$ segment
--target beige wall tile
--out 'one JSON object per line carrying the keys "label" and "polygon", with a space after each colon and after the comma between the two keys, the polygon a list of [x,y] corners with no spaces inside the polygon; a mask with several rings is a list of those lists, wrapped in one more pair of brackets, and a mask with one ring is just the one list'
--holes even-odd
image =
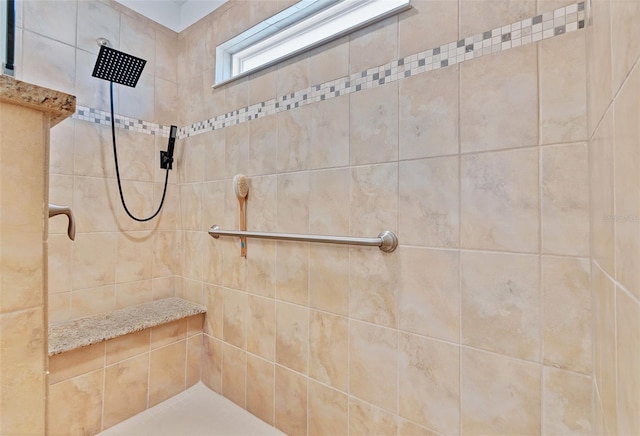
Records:
{"label": "beige wall tile", "polygon": [[71,289],[71,258],[72,244],[67,235],[55,235],[49,234],[47,256],[48,254],[48,291],[49,295],[64,292],[69,292]]}
{"label": "beige wall tile", "polygon": [[[307,169],[308,151],[309,146],[312,139],[309,127],[309,121],[312,107],[307,105],[296,109],[284,111],[277,114],[277,168],[279,172],[295,171]],[[305,86],[296,89],[303,89]]]}
{"label": "beige wall tile", "polygon": [[[382,65],[398,58],[398,18],[393,16],[355,32],[350,35],[349,60],[350,65],[349,72],[354,73],[362,71],[372,67]],[[375,50],[370,49],[375,46]]]}
{"label": "beige wall tile", "polygon": [[612,82],[614,92],[617,91],[640,56],[640,30],[634,24],[634,19],[640,15],[640,6],[635,2],[625,2],[611,1],[611,39],[612,61]]}
{"label": "beige wall tile", "polygon": [[[143,354],[143,355],[121,362],[112,366],[106,367],[105,372],[103,422],[103,429],[108,428],[146,409],[147,407],[149,368],[149,354]],[[127,385],[127,394],[123,395],[122,387]]]}
{"label": "beige wall tile", "polygon": [[349,116],[350,96],[344,95],[339,97],[330,99],[320,103],[308,106],[310,109],[308,123],[309,134],[312,139],[308,144],[307,168],[316,169],[345,166],[349,164],[350,130]]}
{"label": "beige wall tile", "polygon": [[204,328],[204,324],[205,314],[197,314],[199,315],[194,315],[187,318],[187,338],[202,333]]}
{"label": "beige wall tile", "polygon": [[460,3],[460,33],[458,37],[463,38],[497,27],[522,20],[529,17],[533,17],[536,13],[536,0],[491,0],[480,2],[472,0],[462,0]]}
{"label": "beige wall tile", "polygon": [[224,309],[224,291],[219,287],[211,285],[205,285],[204,292],[204,303],[207,308],[207,311],[205,319],[204,332],[209,335],[219,339],[223,339]]}
{"label": "beige wall tile", "polygon": [[275,373],[275,427],[290,435],[306,434],[307,430],[307,399],[308,395],[307,386],[307,379],[276,364]]}
{"label": "beige wall tile", "polygon": [[[401,80],[399,84],[399,159],[410,159],[445,155],[458,153],[459,145],[459,66],[452,66],[423,74],[414,76]],[[430,1],[420,3],[421,5],[446,4],[454,5],[454,2],[434,2]]]}
{"label": "beige wall tile", "polygon": [[438,434],[435,432],[420,426],[416,424],[401,418],[399,418],[398,429],[398,434],[402,435],[411,436],[435,436]]}
{"label": "beige wall tile", "polygon": [[318,383],[310,381],[308,387],[309,398],[308,413],[308,429],[307,434],[312,435],[339,435],[348,433],[348,398],[346,394],[334,390]]}
{"label": "beige wall tile", "polygon": [[48,313],[48,321],[50,325],[56,324],[70,319],[70,299],[71,295],[70,291],[65,293],[57,294],[50,294],[48,297],[48,305],[47,309]]}
{"label": "beige wall tile", "polygon": [[446,1],[413,0],[411,4],[411,9],[399,15],[398,56],[402,57],[414,54],[458,39],[458,2],[452,1]]}
{"label": "beige wall tile", "polygon": [[461,354],[461,430],[463,434],[541,434],[541,366],[494,354],[463,348]]}
{"label": "beige wall tile", "polygon": [[349,203],[350,172],[348,168],[319,171],[309,173],[309,232],[316,234],[331,234],[346,235],[349,231],[349,210],[345,205]]}
{"label": "beige wall tile", "polygon": [[250,354],[247,354],[247,410],[272,426],[274,422],[274,364],[261,359]]}
{"label": "beige wall tile", "polygon": [[378,234],[383,230],[393,230],[397,228],[398,188],[398,166],[394,163],[360,167],[352,167],[351,175],[350,235],[370,237]]}
{"label": "beige wall tile", "polygon": [[94,53],[99,52],[99,47],[96,42],[96,35],[107,38],[116,50],[120,47],[119,43],[120,15],[118,11],[107,4],[99,2],[78,2],[77,11],[77,47]]}
{"label": "beige wall tile", "polygon": [[[191,184],[184,184],[180,185],[180,198],[181,206],[182,228],[185,230],[202,230],[203,226],[202,217],[202,184],[193,183]],[[209,224],[213,225],[214,223]]]}
{"label": "beige wall tile", "polygon": [[50,131],[50,149],[49,164],[50,174],[61,174],[72,175],[74,171],[73,160],[75,125],[75,119],[69,118],[54,126]]}
{"label": "beige wall tile", "polygon": [[76,291],[70,293],[70,317],[73,319],[93,315],[110,311],[116,309],[115,288],[112,284],[108,286],[98,287],[84,290]]}
{"label": "beige wall tile", "polygon": [[143,280],[152,278],[152,274],[153,256],[149,255],[154,252],[154,246],[155,238],[147,232],[128,232],[118,234],[118,261],[116,267],[116,283],[123,283],[132,281]]}
{"label": "beige wall tile", "polygon": [[460,188],[459,171],[459,161],[457,157],[446,157],[442,158],[403,162],[399,163],[399,210],[403,212],[399,216],[399,239],[413,245],[418,245],[444,247],[459,247],[459,192]]}
{"label": "beige wall tile", "polygon": [[44,433],[45,400],[42,394],[46,391],[46,371],[44,314],[42,308],[35,308],[22,311],[0,315],[0,358],[2,362],[2,370],[0,374],[0,409],[2,413],[2,432],[8,434],[40,434]]}
{"label": "beige wall tile", "polygon": [[64,436],[68,435],[95,434],[100,433],[102,422],[102,406],[104,375],[103,368],[78,377],[49,386],[47,418],[47,434]]}
{"label": "beige wall tile", "polygon": [[277,302],[276,307],[276,346],[275,350],[277,363],[307,375],[308,369],[309,327],[309,309],[302,307],[285,303]]}
{"label": "beige wall tile", "polygon": [[157,123],[168,125],[177,123],[176,108],[175,102],[176,102],[178,94],[177,84],[173,81],[169,81],[156,77],[155,80],[155,92],[154,97],[155,105],[154,112],[155,116],[154,118]]}
{"label": "beige wall tile", "polygon": [[229,345],[223,343],[222,348],[222,394],[227,398],[243,408],[246,408],[246,380],[247,358],[247,353],[244,351]]}
{"label": "beige wall tile", "polygon": [[100,343],[49,357],[49,383],[54,384],[100,368],[104,367],[105,363],[105,343]]}
{"label": "beige wall tile", "polygon": [[274,300],[250,295],[248,297],[247,322],[247,351],[257,355],[272,362],[275,360],[275,312],[276,308]]}
{"label": "beige wall tile", "polygon": [[585,143],[547,147],[541,149],[542,218],[542,249],[544,253],[584,256],[589,255],[589,209],[588,148]]}
{"label": "beige wall tile", "polygon": [[614,260],[615,245],[614,240],[614,143],[613,110],[609,110],[589,143],[591,222],[591,256],[606,272],[613,276],[615,275]]}
{"label": "beige wall tile", "polygon": [[589,263],[587,259],[564,258],[543,256],[542,261],[543,335],[543,347],[544,353],[543,360],[545,364],[586,374],[592,374],[591,318],[591,296],[589,274]]}
{"label": "beige wall tile", "polygon": [[186,374],[186,388],[193,386],[201,381],[201,373],[203,354],[203,334],[198,334],[188,338],[187,341]]}
{"label": "beige wall tile", "polygon": [[[251,293],[268,297],[274,297],[276,284],[276,242],[255,239],[251,241],[251,248],[247,247],[249,259],[247,266],[247,290]],[[249,256],[249,249],[251,253]]]}
{"label": "beige wall tile", "polygon": [[239,348],[246,349],[247,331],[248,297],[246,293],[225,289],[224,292],[224,306],[223,333],[225,342],[232,344]]}
{"label": "beige wall tile", "polygon": [[397,300],[399,273],[399,261],[397,256],[386,254],[378,250],[373,250],[369,247],[362,248],[352,247],[350,251],[349,264],[349,317],[390,327],[396,328],[398,315]]}
{"label": "beige wall tile", "polygon": [[[249,122],[236,125],[230,126],[224,129],[226,137],[225,142],[225,158],[226,176],[231,179],[237,174],[247,174],[249,155]],[[247,105],[233,106],[233,108],[243,107]],[[227,96],[229,95],[227,91]]]}
{"label": "beige wall tile", "polygon": [[543,423],[542,434],[548,435],[567,434],[592,434],[591,418],[591,378],[569,372],[548,367],[543,367],[544,382],[543,387]]}
{"label": "beige wall tile", "polygon": [[618,288],[616,299],[617,364],[617,392],[618,420],[617,427],[619,434],[640,434],[640,417],[637,412],[640,405],[640,374],[638,370],[640,359],[640,351],[637,345],[640,341],[640,304]]}
{"label": "beige wall tile", "polygon": [[398,156],[398,83],[391,83],[351,94],[350,100],[349,129],[350,161],[351,165],[356,165],[388,162],[397,160]]}
{"label": "beige wall tile", "polygon": [[[155,73],[156,77],[164,79],[173,82],[177,82],[177,64],[176,60],[178,56],[178,35],[161,32],[156,32]],[[178,120],[174,119],[174,123]]]}
{"label": "beige wall tile", "polygon": [[[13,225],[2,222],[2,245],[8,248],[4,248],[0,257],[1,261],[2,275],[0,279],[0,286],[2,287],[0,312],[4,312],[42,305],[44,301],[44,251],[46,247],[42,242],[42,238],[44,229],[35,227],[31,232],[17,229]],[[4,212],[2,221],[8,221]]]}
{"label": "beige wall tile", "polygon": [[[276,229],[277,219],[277,175],[268,175],[270,176],[252,177],[249,180],[249,192],[247,200],[247,224],[249,230],[272,231]],[[261,256],[251,256],[251,258],[258,258]],[[250,241],[253,244],[255,240]]]}
{"label": "beige wall tile", "polygon": [[[205,244],[210,244],[215,242],[208,240],[212,238],[207,234],[201,231],[185,231],[183,234],[183,250],[184,254],[183,277],[197,281],[202,281],[204,274],[204,260]],[[221,243],[221,248],[224,249],[224,247]]]}
{"label": "beige wall tile", "polygon": [[294,303],[307,305],[309,297],[309,244],[296,242],[277,242],[276,247],[276,299]]}
{"label": "beige wall tile", "polygon": [[400,266],[398,296],[398,323],[400,329],[458,343],[460,336],[460,296],[459,273],[459,254],[453,251],[435,250],[412,247],[402,247],[398,253]]}
{"label": "beige wall tile", "polygon": [[249,88],[249,100],[248,104],[251,105],[276,98],[277,93],[278,75],[278,65],[273,66],[252,74],[249,78],[248,84]]}
{"label": "beige wall tile", "polygon": [[278,64],[277,95],[279,96],[291,93],[298,90],[306,88],[311,85],[310,80],[310,73],[309,58],[305,53]]}
{"label": "beige wall tile", "polygon": [[291,233],[306,233],[309,228],[309,172],[299,172],[301,173],[279,175],[277,182],[277,230],[282,232]]}
{"label": "beige wall tile", "polygon": [[140,354],[148,352],[150,349],[150,329],[146,329],[141,331],[118,337],[105,342],[106,350],[106,365],[110,365]]}
{"label": "beige wall tile", "polygon": [[349,247],[336,246],[325,244],[316,244],[310,246],[309,269],[309,307],[342,315],[347,315],[349,310]]}
{"label": "beige wall tile", "polygon": [[75,49],[71,46],[45,37],[30,31],[24,30],[22,44],[22,63],[19,67],[21,72],[21,80],[48,88],[72,94],[75,94]]}
{"label": "beige wall tile", "polygon": [[343,77],[349,75],[349,37],[345,36],[333,41],[323,44],[309,52],[309,79],[310,85],[318,84]]}
{"label": "beige wall tile", "polygon": [[517,251],[522,252],[538,252],[540,222],[539,221],[538,152],[535,148],[464,156],[461,159],[461,237],[461,246],[467,248]]}
{"label": "beige wall tile", "polygon": [[184,390],[186,381],[186,339],[175,343],[155,350],[150,353],[149,386],[149,408],[169,398]]}
{"label": "beige wall tile", "polygon": [[[538,119],[536,109],[538,105],[537,64],[537,53],[534,44],[502,53],[498,56],[487,56],[471,62],[466,62],[460,66],[460,130],[461,150],[465,152],[502,149],[538,144]],[[489,6],[508,2],[488,2],[462,1],[461,12],[465,11],[469,5],[476,5],[484,10],[491,11]],[[474,10],[474,21],[482,13],[478,10]],[[528,2],[535,8],[535,1]],[[509,21],[501,21],[500,26]],[[483,32],[490,27],[482,27]]]}
{"label": "beige wall tile", "polygon": [[203,294],[204,284],[201,282],[185,279],[182,282],[182,293],[181,297],[189,301],[199,304],[203,304]]}
{"label": "beige wall tile", "polygon": [[104,178],[74,177],[73,208],[77,232],[111,232],[117,230],[115,207],[121,207],[119,201],[111,194],[116,194],[117,187],[113,181]]}
{"label": "beige wall tile", "polygon": [[185,319],[175,321],[160,325],[151,329],[151,349],[153,350],[185,339],[187,330],[187,320]]}
{"label": "beige wall tile", "polygon": [[460,395],[460,375],[459,371],[460,353],[459,347],[449,344],[424,338],[415,335],[400,333],[399,338],[399,354],[398,361],[399,387],[399,415],[426,426],[444,434],[459,434],[460,417],[459,413]]}
{"label": "beige wall tile", "polygon": [[540,42],[539,47],[540,126],[540,144],[546,144],[585,140],[587,136],[586,102],[586,77],[585,36],[583,32],[573,32],[562,38],[553,38]]}
{"label": "beige wall tile", "polygon": [[[395,412],[397,408],[396,396],[397,392],[397,362],[398,336],[397,331],[362,323],[351,321],[349,332],[349,390],[350,394],[390,411]],[[376,383],[371,383],[371,380],[376,380]]]}
{"label": "beige wall tile", "polygon": [[640,69],[635,68],[622,88],[614,103],[615,146],[614,155],[614,160],[615,230],[615,243],[616,279],[637,297],[640,297],[640,273],[637,266],[640,261],[640,200],[637,195],[633,194],[640,182],[640,176],[637,170],[640,159],[640,152],[637,146],[640,135],[640,129],[638,125],[638,115],[640,108],[637,97],[640,92]]}
{"label": "beige wall tile", "polygon": [[202,381],[206,386],[218,393],[222,394],[222,342],[204,334],[203,341]]}
{"label": "beige wall tile", "polygon": [[160,232],[154,232],[152,272],[153,277],[163,277],[180,274],[182,273],[182,264],[181,260],[182,246],[182,239],[180,233],[173,231],[162,231]]}
{"label": "beige wall tile", "polygon": [[397,417],[383,410],[361,401],[353,397],[349,397],[349,434],[362,436],[374,434],[383,435],[393,435],[397,434]]}
{"label": "beige wall tile", "polygon": [[604,422],[610,434],[618,434],[617,424],[618,420],[617,404],[616,367],[616,342],[615,338],[616,320],[615,285],[602,271],[597,264],[593,263],[591,271],[593,315],[594,376],[602,404]]}
{"label": "beige wall tile", "polygon": [[613,97],[612,82],[612,43],[610,18],[611,1],[597,1],[590,4],[590,19],[586,27],[587,51],[588,107],[588,135],[592,136]]}
{"label": "beige wall tile", "polygon": [[204,154],[205,150],[204,139],[202,135],[198,135],[191,137],[185,138],[179,146],[179,158],[177,161],[177,168],[176,173],[182,183],[191,183],[204,182],[205,164]]}
{"label": "beige wall tile", "polygon": [[[277,166],[277,124],[275,116],[266,116],[249,122],[249,162],[247,171],[249,175],[257,175],[272,174],[276,172]],[[253,102],[255,103],[268,100],[267,98]],[[273,99],[275,96],[275,86],[273,92]],[[250,84],[255,83],[251,80]]]}
{"label": "beige wall tile", "polygon": [[118,309],[145,303],[153,301],[152,282],[150,279],[126,283],[115,285],[115,307]]}
{"label": "beige wall tile", "polygon": [[343,391],[347,391],[348,381],[348,319],[321,312],[311,311],[309,327],[309,376]]}
{"label": "beige wall tile", "polygon": [[462,343],[476,347],[524,359],[540,361],[541,330],[539,260],[538,256],[508,254],[463,252],[461,256],[462,334]]}
{"label": "beige wall tile", "polygon": [[155,138],[151,135],[139,133],[131,130],[119,129],[117,132],[118,137],[117,142],[118,147],[119,169],[122,180],[149,181],[153,181],[154,171],[153,164],[155,161]]}
{"label": "beige wall tile", "polygon": [[204,150],[205,150],[204,157],[205,170],[204,179],[208,181],[213,180],[219,180],[225,178],[226,175],[225,170],[225,134],[224,129],[208,132],[203,134]]}
{"label": "beige wall tile", "polygon": [[[155,82],[152,73],[154,63],[150,58],[136,54],[135,49],[131,45],[130,41],[122,41],[124,47],[132,47],[128,53],[148,60],[145,69],[149,68],[148,75],[142,74],[135,88],[123,87],[118,87],[114,92],[118,92],[119,104],[119,112],[124,116],[144,120],[155,119]],[[150,48],[153,52],[156,48]]]}

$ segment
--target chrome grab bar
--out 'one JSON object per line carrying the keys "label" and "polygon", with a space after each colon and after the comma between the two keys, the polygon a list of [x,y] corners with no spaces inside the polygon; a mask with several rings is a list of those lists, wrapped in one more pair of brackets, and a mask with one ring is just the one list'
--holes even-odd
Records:
{"label": "chrome grab bar", "polygon": [[49,211],[48,213],[50,218],[54,216],[62,214],[67,215],[68,219],[68,227],[67,231],[68,237],[72,240],[74,240],[76,231],[75,228],[75,219],[71,210],[69,206],[62,206],[49,203]]}
{"label": "chrome grab bar", "polygon": [[208,232],[215,240],[222,236],[233,236],[251,238],[306,242],[328,243],[348,245],[371,246],[376,246],[385,252],[392,252],[398,247],[398,238],[392,231],[383,231],[375,238],[335,236],[329,236],[281,233],[261,232],[226,230],[221,230],[217,225],[213,225]]}

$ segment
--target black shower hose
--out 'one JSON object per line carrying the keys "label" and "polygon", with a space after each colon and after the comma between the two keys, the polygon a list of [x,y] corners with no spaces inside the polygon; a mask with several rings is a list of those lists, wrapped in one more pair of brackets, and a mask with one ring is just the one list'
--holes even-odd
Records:
{"label": "black shower hose", "polygon": [[166,172],[162,197],[159,207],[150,217],[144,218],[137,218],[130,212],[126,204],[123,193],[121,184],[117,153],[115,127],[114,110],[113,87],[113,82],[110,82],[110,99],[111,125],[113,149],[116,174],[121,202],[125,211],[130,218],[136,221],[141,222],[150,221],[158,215],[162,209],[165,198],[167,189],[169,172],[169,168],[166,169]]}

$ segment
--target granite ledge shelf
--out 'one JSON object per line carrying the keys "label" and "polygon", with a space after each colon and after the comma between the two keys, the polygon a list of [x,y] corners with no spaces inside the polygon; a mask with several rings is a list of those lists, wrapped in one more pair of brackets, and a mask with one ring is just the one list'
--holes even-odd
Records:
{"label": "granite ledge shelf", "polygon": [[169,298],[92,316],[59,324],[49,328],[49,356],[98,343],[121,336],[195,315],[206,313],[206,307],[178,298]]}

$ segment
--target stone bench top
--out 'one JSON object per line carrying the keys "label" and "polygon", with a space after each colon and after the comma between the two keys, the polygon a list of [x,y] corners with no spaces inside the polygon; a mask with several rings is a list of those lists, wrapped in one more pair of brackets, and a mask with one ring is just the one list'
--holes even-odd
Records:
{"label": "stone bench top", "polygon": [[206,307],[178,298],[168,298],[147,303],[62,323],[49,327],[49,356],[58,354],[75,349],[87,346],[114,338],[206,312]]}

